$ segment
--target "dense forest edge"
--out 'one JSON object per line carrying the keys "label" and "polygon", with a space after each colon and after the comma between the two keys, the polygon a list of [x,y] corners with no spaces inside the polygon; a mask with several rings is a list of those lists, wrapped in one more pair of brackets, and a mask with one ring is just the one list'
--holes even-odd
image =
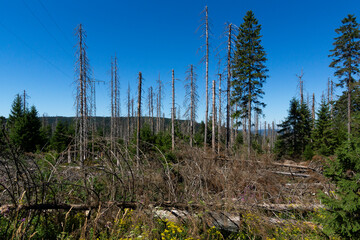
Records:
{"label": "dense forest edge", "polygon": [[[87,74],[89,67],[84,43],[86,34],[81,23],[77,29],[77,93],[75,101],[76,117],[40,117],[35,106],[29,106],[25,93],[16,95],[7,117],[0,117],[0,239],[306,239],[360,239],[360,96],[359,76],[360,50],[360,27],[354,15],[349,15],[342,20],[342,25],[335,30],[338,36],[334,39],[334,49],[330,50],[331,67],[338,82],[330,81],[319,105],[315,107],[315,95],[312,101],[304,100],[302,75],[299,75],[300,97],[291,99],[287,117],[279,124],[258,122],[265,104],[262,100],[263,88],[268,75],[266,52],[261,44],[261,26],[252,11],[248,11],[239,27],[228,24],[229,40],[227,74],[219,74],[217,90],[215,80],[210,84],[206,75],[206,110],[204,122],[196,122],[198,101],[196,75],[191,64],[187,73],[184,116],[175,106],[174,70],[172,70],[172,99],[171,118],[165,118],[162,103],[163,84],[159,78],[156,88],[149,88],[144,98],[142,86],[143,74],[138,74],[137,99],[128,94],[126,114],[121,116],[120,111],[117,69],[117,57],[112,58],[111,71],[111,117],[98,117],[93,96],[95,84]],[[208,46],[208,7],[204,11],[204,32]],[[338,97],[333,94],[335,86],[343,90]],[[221,90],[221,78],[226,81],[227,89]]]}

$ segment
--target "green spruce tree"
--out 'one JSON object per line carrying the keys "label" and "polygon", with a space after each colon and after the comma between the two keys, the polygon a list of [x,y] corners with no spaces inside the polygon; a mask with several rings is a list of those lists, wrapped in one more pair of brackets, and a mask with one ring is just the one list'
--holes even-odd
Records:
{"label": "green spruce tree", "polygon": [[340,83],[338,85],[342,87],[346,86],[347,92],[347,131],[350,138],[351,130],[351,94],[353,87],[356,82],[355,76],[359,74],[360,70],[359,68],[360,56],[360,34],[359,25],[356,21],[356,17],[353,15],[349,15],[342,20],[342,26],[335,30],[339,36],[335,38],[334,47],[330,56],[333,58],[330,67],[335,69],[334,75],[339,78]]}
{"label": "green spruce tree", "polygon": [[41,123],[36,108],[33,106],[29,109],[23,107],[23,102],[20,96],[21,95],[17,95],[13,103],[8,122],[9,135],[11,143],[17,146],[22,150],[26,152],[34,152],[37,148],[41,148],[42,139],[41,138],[40,131]]}
{"label": "green spruce tree", "polygon": [[[265,65],[266,60],[267,60],[265,51],[261,44],[261,25],[259,24],[252,11],[248,11],[244,19],[244,21],[239,28],[239,33],[236,40],[236,49],[233,62],[233,79],[232,84],[233,88],[232,97],[232,105],[237,103],[241,106],[240,110],[235,111],[233,116],[236,118],[246,118],[248,121],[248,128],[251,129],[252,110],[260,114],[262,113],[262,109],[266,105],[260,101],[264,94],[263,88],[267,75],[268,70]],[[251,131],[248,131],[247,141],[248,149],[248,155],[250,155],[251,143]]]}
{"label": "green spruce tree", "polygon": [[320,220],[323,224],[323,228],[324,232],[331,236],[336,235],[344,239],[359,239],[360,233],[360,163],[359,159],[360,153],[360,139],[358,138],[350,137],[350,141],[345,141],[343,145],[336,151],[337,158],[334,160],[328,160],[328,164],[326,164],[324,173],[336,186],[336,191],[320,195],[322,202],[326,207],[322,211],[323,216]]}
{"label": "green spruce tree", "polygon": [[297,99],[293,98],[290,103],[289,113],[284,122],[283,122],[277,126],[280,127],[278,140],[275,145],[275,153],[280,157],[284,155],[289,156],[293,158],[299,158],[303,153],[306,147],[310,142],[312,123],[311,115],[307,105],[301,104]]}
{"label": "green spruce tree", "polygon": [[69,130],[68,125],[65,124],[61,121],[59,121],[56,126],[56,128],[53,135],[51,139],[51,149],[56,150],[54,151],[60,152],[64,151],[70,143],[71,139],[69,132]]}
{"label": "green spruce tree", "polygon": [[321,101],[320,108],[317,114],[317,119],[315,120],[315,124],[314,129],[312,133],[313,144],[314,148],[319,154],[327,156],[334,154],[335,148],[336,150],[337,144],[336,137],[333,131],[333,127],[329,105],[326,101],[324,96]]}

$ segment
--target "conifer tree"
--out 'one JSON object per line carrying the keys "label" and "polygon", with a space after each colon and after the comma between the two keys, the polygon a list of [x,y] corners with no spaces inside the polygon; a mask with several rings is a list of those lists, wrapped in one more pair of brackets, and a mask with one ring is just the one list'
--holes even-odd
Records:
{"label": "conifer tree", "polygon": [[336,147],[336,141],[332,128],[331,114],[329,104],[325,99],[326,98],[322,98],[320,108],[317,114],[317,119],[315,120],[315,124],[314,129],[312,133],[313,144],[315,149],[316,150],[321,154],[327,156],[333,154]]}
{"label": "conifer tree", "polygon": [[59,121],[57,125],[53,135],[51,139],[51,148],[58,152],[60,152],[64,151],[70,142],[70,139],[68,130],[68,126],[61,121]]}
{"label": "conifer tree", "polygon": [[321,196],[322,203],[327,207],[322,210],[321,216],[324,216],[320,219],[323,224],[323,231],[329,235],[336,235],[340,237],[340,239],[359,239],[360,233],[360,197],[359,193],[360,185],[360,163],[359,159],[360,151],[360,138],[350,137],[350,141],[345,141],[343,145],[336,152],[337,157],[334,161],[329,159],[327,164],[325,164],[324,175],[328,177],[336,186],[335,191],[327,195],[323,194]]}
{"label": "conifer tree", "polygon": [[290,102],[289,114],[285,120],[285,121],[278,125],[280,128],[279,133],[280,135],[277,142],[275,147],[275,151],[280,158],[283,155],[288,155],[295,158],[301,156],[310,141],[310,137],[312,125],[312,121],[310,112],[306,104],[300,104],[297,99],[293,98]]}
{"label": "conifer tree", "polygon": [[29,109],[27,108],[23,109],[23,102],[20,95],[16,95],[10,112],[8,124],[9,134],[10,139],[12,143],[18,146],[22,150],[26,152],[31,152],[35,151],[37,147],[41,145],[43,141],[42,140],[40,130],[41,126],[41,122],[38,116],[38,113],[35,107],[33,106]]}
{"label": "conifer tree", "polygon": [[266,107],[264,103],[260,101],[264,93],[262,88],[267,76],[266,74],[268,70],[265,65],[266,60],[266,54],[261,44],[261,34],[260,36],[261,27],[254,15],[252,11],[248,11],[244,19],[243,24],[239,27],[239,31],[236,42],[236,47],[233,64],[233,79],[232,84],[233,88],[232,97],[232,103],[234,106],[237,102],[241,106],[239,111],[237,109],[233,115],[237,118],[246,118],[248,121],[248,126],[249,128],[247,140],[248,150],[248,154],[250,157],[251,141],[251,114],[253,110],[259,114],[262,114],[262,107]]}
{"label": "conifer tree", "polygon": [[356,17],[353,15],[349,15],[342,20],[342,26],[335,30],[339,36],[335,38],[334,47],[330,56],[333,58],[330,67],[335,69],[334,75],[339,78],[340,83],[338,85],[342,87],[346,86],[347,90],[347,130],[349,135],[351,132],[351,94],[353,86],[356,81],[354,77],[360,72],[359,66],[360,58],[360,34],[359,25],[356,21]]}

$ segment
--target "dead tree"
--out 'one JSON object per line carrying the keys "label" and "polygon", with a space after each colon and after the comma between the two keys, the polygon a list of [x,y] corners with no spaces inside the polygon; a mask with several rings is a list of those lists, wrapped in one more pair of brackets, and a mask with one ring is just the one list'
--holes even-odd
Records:
{"label": "dead tree", "polygon": [[206,5],[205,8],[201,14],[205,14],[204,18],[202,21],[202,25],[201,23],[200,28],[202,28],[204,32],[203,32],[202,36],[205,36],[205,58],[204,58],[206,67],[205,72],[205,80],[206,84],[205,91],[205,99],[206,103],[205,112],[205,122],[204,141],[204,150],[206,150],[207,144],[207,137],[208,117],[209,104],[208,87],[209,65],[209,25],[208,12],[208,8]]}
{"label": "dead tree", "polygon": [[77,89],[76,98],[76,117],[77,121],[76,128],[76,142],[78,146],[79,150],[79,156],[82,168],[84,166],[84,162],[87,156],[88,130],[90,113],[89,108],[89,104],[91,104],[90,95],[90,90],[92,86],[90,79],[90,73],[89,64],[86,51],[87,47],[85,43],[86,38],[86,34],[81,24],[77,27],[76,34],[78,40],[76,56],[77,60],[75,69],[77,74],[76,85]]}
{"label": "dead tree", "polygon": [[226,114],[226,146],[227,150],[229,147],[229,143],[231,140],[232,123],[231,116],[231,106],[230,108],[231,102],[230,94],[231,92],[231,71],[233,48],[234,40],[233,40],[235,35],[234,33],[233,24],[230,23],[227,27],[228,34],[226,35],[228,36],[227,43],[227,86],[226,93],[227,93]]}
{"label": "dead tree", "polygon": [[185,89],[186,93],[184,101],[185,110],[185,114],[184,115],[189,121],[190,126],[189,130],[190,140],[190,144],[191,148],[193,146],[194,130],[194,125],[196,117],[196,112],[198,104],[199,98],[197,91],[197,83],[196,85],[197,76],[195,72],[194,73],[194,69],[193,65],[190,65],[189,70],[186,71],[186,77],[185,82],[186,80]]}
{"label": "dead tree", "polygon": [[171,118],[171,127],[172,145],[172,149],[174,152],[175,148],[175,80],[174,71],[172,68],[172,101]]}
{"label": "dead tree", "polygon": [[120,93],[119,89],[120,83],[119,85],[118,71],[117,60],[116,56],[112,59],[111,68],[111,127],[110,131],[111,149],[114,150],[115,143],[120,136],[120,125],[119,121],[120,117]]}
{"label": "dead tree", "polygon": [[160,78],[160,74],[159,73],[159,77],[157,81],[157,96],[156,100],[157,104],[157,132],[158,134],[161,130],[161,123],[162,111],[162,107],[163,89],[163,84]]}
{"label": "dead tree", "polygon": [[298,77],[299,81],[300,97],[300,103],[302,104],[304,103],[303,92],[303,82],[302,78],[304,74],[303,71],[304,70],[301,70],[301,74],[299,75],[295,75]]}
{"label": "dead tree", "polygon": [[154,133],[154,127],[153,110],[153,89],[151,85],[148,90],[148,109],[149,113],[148,114],[149,120],[149,124],[153,133]]}
{"label": "dead tree", "polygon": [[216,100],[215,91],[216,85],[215,80],[213,80],[212,85],[212,151],[215,152],[216,152],[216,128],[215,130],[216,122]]}
{"label": "dead tree", "polygon": [[143,73],[139,72],[138,83],[138,105],[137,127],[137,159],[139,159],[140,155],[140,138],[141,118],[141,101],[142,83],[142,74]]}
{"label": "dead tree", "polygon": [[131,104],[130,88],[130,84],[128,85],[127,96],[127,127],[128,125],[127,134],[127,143],[129,143],[131,134],[130,130],[131,128],[130,124]]}
{"label": "dead tree", "polygon": [[222,117],[222,97],[221,88],[222,74],[219,73],[218,75],[219,77],[219,81],[218,98],[218,104],[219,108],[218,115],[218,153],[220,153],[221,144],[221,127],[222,121],[221,123]]}

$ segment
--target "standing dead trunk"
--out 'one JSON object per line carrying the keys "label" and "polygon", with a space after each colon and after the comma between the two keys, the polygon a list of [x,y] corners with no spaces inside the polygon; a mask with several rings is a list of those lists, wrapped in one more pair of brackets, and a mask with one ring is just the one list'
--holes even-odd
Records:
{"label": "standing dead trunk", "polygon": [[140,133],[141,123],[140,124],[141,118],[141,101],[142,83],[142,74],[143,73],[139,72],[138,83],[138,105],[137,128],[137,152],[136,150],[137,155],[137,159],[141,158],[140,157],[140,141],[141,141],[140,137]]}
{"label": "standing dead trunk", "polygon": [[264,125],[264,131],[263,135],[264,133],[263,138],[263,148],[265,152],[267,151],[266,148],[267,150],[266,144],[267,146],[267,125],[265,120]]}
{"label": "standing dead trunk", "polygon": [[175,81],[174,70],[172,70],[172,103],[171,120],[171,126],[172,144],[172,149],[174,152],[175,148],[175,125],[174,127],[175,121]]}
{"label": "standing dead trunk", "polygon": [[300,96],[300,100],[301,106],[304,102],[303,91],[303,82],[302,78],[304,74],[303,75],[303,70],[301,70],[301,74],[296,76],[300,79],[299,80]]}
{"label": "standing dead trunk", "polygon": [[128,126],[127,133],[127,144],[129,144],[131,133],[130,130],[131,129],[130,122],[131,107],[131,103],[130,88],[130,84],[128,85],[127,98],[127,128]]}
{"label": "standing dead trunk", "polygon": [[221,144],[221,130],[222,108],[222,99],[221,88],[222,74],[219,74],[219,84],[218,95],[219,103],[218,120],[218,153],[220,153]]}
{"label": "standing dead trunk", "polygon": [[158,88],[157,99],[157,132],[158,134],[161,130],[161,121],[162,113],[161,115],[162,103],[162,83],[160,78],[160,74],[159,73],[159,77],[157,81]]}
{"label": "standing dead trunk", "polygon": [[232,41],[232,25],[230,22],[228,29],[228,40],[227,59],[227,97],[226,116],[226,146],[227,150],[229,148],[230,134],[230,109],[230,99],[231,79],[231,61]]}
{"label": "standing dead trunk", "polygon": [[216,150],[216,131],[215,127],[216,122],[216,118],[215,99],[216,99],[215,92],[215,86],[216,88],[215,80],[213,80],[212,85],[212,150],[215,154]]}
{"label": "standing dead trunk", "polygon": [[206,90],[205,88],[206,94],[206,99],[205,120],[204,142],[204,150],[206,150],[207,144],[207,136],[208,118],[209,99],[208,94],[208,81],[209,63],[209,32],[208,13],[208,8],[206,5],[205,10],[205,27],[206,45],[206,54],[205,58],[206,64],[206,77],[205,75],[206,81]]}

